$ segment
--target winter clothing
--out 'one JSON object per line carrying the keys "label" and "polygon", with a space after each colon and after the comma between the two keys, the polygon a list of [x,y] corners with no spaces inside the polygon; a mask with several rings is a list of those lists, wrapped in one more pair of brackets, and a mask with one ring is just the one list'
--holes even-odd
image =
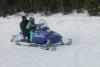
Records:
{"label": "winter clothing", "polygon": [[28,29],[34,32],[35,32],[36,26],[34,22],[35,21],[33,17],[30,17],[29,19],[29,23],[27,24],[26,29]]}
{"label": "winter clothing", "polygon": [[34,22],[36,20],[32,17],[29,18],[29,23],[27,24],[26,29],[28,29],[30,32],[30,40],[32,43],[32,36],[33,36],[36,29],[36,26]]}
{"label": "winter clothing", "polygon": [[28,28],[27,30],[26,27],[29,22],[25,16],[22,16],[22,20],[20,24],[20,28],[25,39],[26,39],[27,36],[28,40],[30,39],[30,36]]}
{"label": "winter clothing", "polygon": [[34,32],[30,31],[30,41],[31,43],[34,35]]}

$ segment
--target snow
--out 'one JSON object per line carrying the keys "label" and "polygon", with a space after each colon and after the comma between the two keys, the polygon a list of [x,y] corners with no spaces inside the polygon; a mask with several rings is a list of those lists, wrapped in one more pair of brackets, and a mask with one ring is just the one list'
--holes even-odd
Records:
{"label": "snow", "polygon": [[[15,34],[18,34],[20,30],[19,25],[19,24],[21,20],[21,16],[17,16],[13,15],[14,16],[9,16],[6,18],[4,18],[0,17],[0,67],[100,67],[100,31],[100,17],[90,17],[86,14],[68,14],[70,15],[54,14],[56,15],[48,16],[49,17],[44,16],[34,15],[34,17],[36,19],[36,23],[40,23],[38,22],[42,19],[44,19],[48,22],[47,23],[51,30],[53,30],[59,33],[65,38],[62,39],[66,42],[70,37],[73,41],[72,45],[66,46],[66,45],[59,47],[58,47],[56,51],[50,51],[52,50],[47,51],[39,48],[40,47],[34,48],[36,47],[17,46],[17,45],[11,43],[10,40],[11,36]],[[33,16],[33,15],[29,15],[32,16]]]}

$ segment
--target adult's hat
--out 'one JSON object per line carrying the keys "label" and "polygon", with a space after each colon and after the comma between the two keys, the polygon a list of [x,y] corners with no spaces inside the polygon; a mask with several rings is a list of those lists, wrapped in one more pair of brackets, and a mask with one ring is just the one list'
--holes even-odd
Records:
{"label": "adult's hat", "polygon": [[26,19],[26,17],[24,16],[22,16],[22,19]]}

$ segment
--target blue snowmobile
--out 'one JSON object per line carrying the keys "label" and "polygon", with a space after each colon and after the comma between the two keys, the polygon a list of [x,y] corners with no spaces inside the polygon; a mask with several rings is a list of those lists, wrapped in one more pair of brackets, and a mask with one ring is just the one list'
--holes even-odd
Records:
{"label": "blue snowmobile", "polygon": [[[68,45],[72,44],[72,39],[69,39],[68,43],[65,44],[62,40],[63,37],[58,33],[49,29],[48,24],[47,26],[46,21],[42,21],[42,23],[36,24],[36,29],[35,33],[31,36],[32,38],[32,40],[30,44],[29,42],[29,46],[39,46],[47,49],[45,50],[47,50],[51,47],[53,47],[53,49],[56,49],[57,45]],[[11,42],[15,42],[17,46],[18,45],[23,45],[21,44],[26,43],[25,39],[23,39],[23,36],[21,32],[20,33],[19,35],[14,35],[11,40]],[[44,22],[46,23],[43,23]]]}

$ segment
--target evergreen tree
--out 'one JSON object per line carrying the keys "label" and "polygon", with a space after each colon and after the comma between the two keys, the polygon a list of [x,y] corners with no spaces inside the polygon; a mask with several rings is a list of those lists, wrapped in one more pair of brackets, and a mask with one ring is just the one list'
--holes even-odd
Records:
{"label": "evergreen tree", "polygon": [[12,14],[17,13],[21,11],[23,11],[27,13],[34,12],[32,13],[36,13],[38,12],[42,14],[42,15],[46,14],[44,15],[49,15],[59,12],[63,12],[65,14],[70,13],[74,10],[77,10],[78,13],[82,12],[83,9],[88,11],[89,15],[99,15],[100,11],[100,0],[0,0],[0,14],[1,16],[5,16],[9,14]]}

